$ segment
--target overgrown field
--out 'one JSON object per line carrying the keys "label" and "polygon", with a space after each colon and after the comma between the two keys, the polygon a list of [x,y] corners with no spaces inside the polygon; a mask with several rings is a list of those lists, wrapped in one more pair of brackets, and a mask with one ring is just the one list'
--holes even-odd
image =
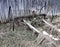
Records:
{"label": "overgrown field", "polygon": [[[49,42],[48,38],[46,40],[43,35],[43,37],[41,37],[42,35],[40,35],[40,38],[39,35],[37,36],[37,34],[34,34],[34,30],[31,30],[24,22],[21,22],[21,20],[18,19],[17,21],[14,22],[14,31],[12,30],[13,29],[13,23],[12,22],[11,23],[6,23],[6,24],[0,24],[0,47],[56,47],[55,45],[53,45],[54,43],[53,44],[51,42]],[[32,20],[32,24],[37,30],[41,31],[41,33],[43,33],[43,31],[46,31],[48,34],[52,34],[54,38],[55,37],[55,38],[59,38],[60,39],[60,33],[56,30],[48,25],[46,23],[42,22],[42,19],[35,18]],[[47,19],[45,19],[48,23],[51,23],[53,26],[56,26],[57,28],[60,28],[60,22],[59,22],[60,17],[59,18],[55,18],[51,21],[51,17],[47,18]],[[60,40],[55,41],[51,38],[52,41],[56,42],[56,45],[59,45],[60,46]],[[31,22],[31,21],[27,20],[28,22]],[[40,43],[41,40],[41,43]],[[10,25],[10,24],[12,24]],[[38,26],[40,26],[38,27]],[[11,29],[10,28],[11,27]],[[44,34],[43,34],[44,35]],[[49,37],[50,38],[50,37]],[[44,38],[44,39],[43,38]],[[45,40],[44,39],[45,39]]]}
{"label": "overgrown field", "polygon": [[26,26],[22,25],[19,26],[15,24],[15,28],[13,32],[12,27],[12,25],[10,30],[10,24],[8,23],[6,24],[0,24],[0,47],[20,47],[20,45],[23,40],[28,41],[33,41],[36,37],[37,36],[32,34],[34,33],[30,30],[27,30]]}

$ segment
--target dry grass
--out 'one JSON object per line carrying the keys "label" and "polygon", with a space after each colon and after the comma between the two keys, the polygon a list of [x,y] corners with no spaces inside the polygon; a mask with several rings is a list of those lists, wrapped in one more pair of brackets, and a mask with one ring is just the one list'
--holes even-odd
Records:
{"label": "dry grass", "polygon": [[[15,27],[15,30],[13,32],[12,29],[8,29],[11,27],[9,27],[9,23],[5,24],[1,24],[0,27],[0,47],[21,47],[19,46],[23,47],[22,44],[23,42],[21,41],[25,40],[24,44],[25,42],[25,44],[29,42],[30,41],[33,41],[36,37],[37,36],[33,36],[31,31],[29,29],[29,33],[27,29],[26,31],[25,27],[24,29],[22,25],[22,27],[20,26]],[[26,42],[27,40],[28,42]]]}
{"label": "dry grass", "polygon": [[[51,43],[50,45],[49,41],[48,43],[47,40],[44,40],[41,45],[36,43],[34,40],[35,40],[37,36],[35,35],[31,35],[34,33],[32,31],[28,29],[27,31],[27,27],[28,28],[25,24],[24,26],[24,23],[19,23],[19,24],[18,26],[15,22],[15,29],[16,30],[12,31],[12,25],[10,30],[9,28],[10,28],[9,24],[10,25],[9,23],[5,24],[0,24],[0,47],[53,47]],[[40,28],[44,28],[42,29],[45,30],[49,33],[51,33],[47,31],[51,31],[48,29],[51,28],[46,25],[43,26],[38,29],[38,30],[42,30]],[[56,35],[55,31],[54,34]]]}

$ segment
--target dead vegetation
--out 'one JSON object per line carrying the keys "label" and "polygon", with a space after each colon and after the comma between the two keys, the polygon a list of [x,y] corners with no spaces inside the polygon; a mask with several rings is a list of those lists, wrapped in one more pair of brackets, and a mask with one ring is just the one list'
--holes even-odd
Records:
{"label": "dead vegetation", "polygon": [[[60,26],[59,27],[60,23],[60,20],[59,22],[60,17],[55,18],[54,17],[52,22],[51,23],[51,18],[49,17],[45,19],[44,19],[40,17],[36,17],[34,18],[30,19],[32,20],[28,19],[29,20],[25,19],[24,18],[23,23],[19,18],[18,20],[14,22],[14,32],[12,29],[13,27],[12,22],[10,23],[2,24],[0,24],[0,47],[60,47],[59,43],[60,45],[60,28],[59,30]],[[9,25],[11,24],[11,26]],[[9,28],[11,27],[11,29]],[[55,23],[55,21],[56,21],[56,22]]]}

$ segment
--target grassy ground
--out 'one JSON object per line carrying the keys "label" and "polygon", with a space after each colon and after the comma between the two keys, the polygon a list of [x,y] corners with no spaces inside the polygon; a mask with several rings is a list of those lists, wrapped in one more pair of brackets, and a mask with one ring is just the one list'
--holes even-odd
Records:
{"label": "grassy ground", "polygon": [[[22,26],[18,26],[16,27],[15,25],[15,30],[13,32],[12,29],[8,29],[10,28],[9,23],[5,24],[0,24],[0,47],[20,47],[20,44],[22,40],[31,41],[32,41],[37,37],[34,35],[32,35],[33,32],[29,30],[26,30],[26,27]],[[24,27],[24,28],[23,29],[23,27]]]}
{"label": "grassy ground", "polygon": [[[36,39],[36,35],[31,35],[34,33],[32,32],[34,31],[30,30],[29,29],[25,24],[20,22],[18,26],[18,23],[16,23],[18,22],[14,23],[15,27],[14,31],[12,31],[12,24],[11,26],[11,30],[10,27],[10,23],[4,24],[0,24],[0,47],[25,47],[26,44],[26,47],[41,47],[42,46],[38,46],[40,45],[37,46],[37,44],[33,43],[35,42],[31,42],[34,41]],[[48,44],[43,45],[45,44],[42,44],[43,47],[47,47],[49,46],[44,46]],[[47,29],[45,30],[49,29],[45,27],[47,26],[42,26],[46,29],[43,30]],[[42,29],[38,28],[39,31]],[[41,26],[40,25],[40,27],[41,27]]]}

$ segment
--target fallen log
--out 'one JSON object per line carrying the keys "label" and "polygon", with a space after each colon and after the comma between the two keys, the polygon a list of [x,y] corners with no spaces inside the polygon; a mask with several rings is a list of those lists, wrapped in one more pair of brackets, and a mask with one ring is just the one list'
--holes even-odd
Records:
{"label": "fallen log", "polygon": [[54,38],[50,37],[48,36],[50,35],[45,35],[35,28],[29,23],[25,20],[23,20],[24,22],[25,23],[32,29],[38,33],[39,33],[38,37],[34,40],[38,43],[36,44],[41,44],[44,38],[44,41],[46,39],[50,42],[51,42],[57,47],[58,47],[54,41],[52,39]]}
{"label": "fallen log", "polygon": [[49,26],[59,32],[60,32],[60,29],[59,29],[55,26],[53,24],[49,23],[45,20],[43,18],[43,22],[44,22]]}

